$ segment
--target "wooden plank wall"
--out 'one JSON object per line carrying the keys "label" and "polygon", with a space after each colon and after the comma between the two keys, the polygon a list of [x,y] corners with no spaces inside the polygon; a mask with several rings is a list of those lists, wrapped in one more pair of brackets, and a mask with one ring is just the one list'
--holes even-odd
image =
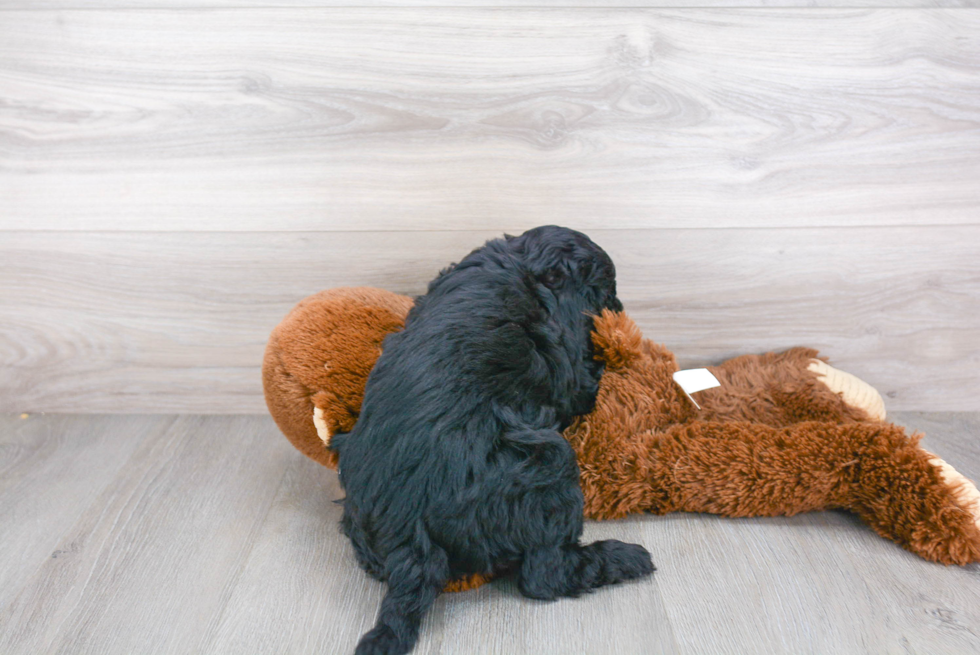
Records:
{"label": "wooden plank wall", "polygon": [[183,412],[263,412],[259,368],[266,335],[297,300],[324,287],[363,284],[416,294],[441,267],[493,236],[551,222],[589,232],[617,261],[622,299],[648,336],[671,346],[686,366],[712,362],[737,354],[809,344],[882,390],[889,410],[979,410],[980,400],[980,9],[948,2],[861,2],[864,8],[720,7],[698,1],[702,8],[517,8],[333,6],[328,2],[296,2],[288,7],[186,0],[100,2],[0,0],[0,411]]}

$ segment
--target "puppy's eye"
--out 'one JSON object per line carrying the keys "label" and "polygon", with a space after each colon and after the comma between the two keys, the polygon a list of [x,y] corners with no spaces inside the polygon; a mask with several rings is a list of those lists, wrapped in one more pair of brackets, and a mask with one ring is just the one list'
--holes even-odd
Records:
{"label": "puppy's eye", "polygon": [[560,285],[564,278],[564,276],[560,270],[553,270],[555,269],[544,272],[540,277],[540,282],[550,289],[553,289]]}

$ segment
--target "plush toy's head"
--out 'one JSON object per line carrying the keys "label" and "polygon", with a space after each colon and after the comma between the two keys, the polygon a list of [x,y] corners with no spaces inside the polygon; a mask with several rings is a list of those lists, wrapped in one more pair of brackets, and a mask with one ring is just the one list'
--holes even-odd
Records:
{"label": "plush toy's head", "polygon": [[[272,332],[266,348],[263,366],[263,381],[267,406],[278,426],[297,449],[320,464],[336,469],[338,456],[327,448],[333,434],[351,431],[358,417],[368,376],[380,355],[383,341],[387,335],[401,329],[413,302],[411,298],[375,288],[360,287],[330,289],[313,295],[300,302]],[[627,419],[628,423],[648,421],[648,413],[655,412],[665,420],[676,419],[663,403],[679,404],[676,390],[655,381],[667,379],[676,366],[672,354],[665,349],[643,339],[635,323],[624,313],[605,310],[595,321],[593,337],[596,358],[605,362],[608,371],[617,374],[604,376],[604,387],[613,387],[600,394],[616,406],[630,396],[635,411],[637,404],[645,406],[646,412],[638,411]],[[612,408],[605,412],[597,412],[601,418],[622,417],[624,412]],[[650,404],[653,387],[663,392],[661,402]]]}
{"label": "plush toy's head", "polygon": [[375,288],[358,287],[330,289],[311,296],[299,303],[272,332],[265,353],[263,368],[263,381],[268,408],[279,427],[296,448],[312,459],[331,468],[336,468],[337,455],[326,448],[333,433],[351,431],[358,416],[368,375],[378,359],[385,336],[404,327],[404,319],[413,303],[411,298]]}

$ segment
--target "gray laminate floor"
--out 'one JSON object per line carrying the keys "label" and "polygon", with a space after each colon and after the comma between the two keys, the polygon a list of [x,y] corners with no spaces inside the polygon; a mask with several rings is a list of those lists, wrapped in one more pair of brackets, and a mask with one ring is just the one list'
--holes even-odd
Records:
{"label": "gray laminate floor", "polygon": [[[337,526],[341,508],[332,502],[341,495],[335,474],[301,457],[265,416],[8,415],[0,417],[0,653],[348,653],[374,619],[383,588],[359,570]],[[617,537],[646,544],[659,568],[652,579],[602,590],[585,598],[548,603],[525,600],[506,579],[466,594],[442,595],[426,620],[416,653],[893,653],[946,654],[980,652],[980,567],[949,568],[925,562],[880,538],[847,513],[827,512],[780,519],[736,520],[688,513],[587,525],[586,538]],[[972,479],[980,478],[980,413],[899,414],[891,418],[926,434],[926,444]]]}

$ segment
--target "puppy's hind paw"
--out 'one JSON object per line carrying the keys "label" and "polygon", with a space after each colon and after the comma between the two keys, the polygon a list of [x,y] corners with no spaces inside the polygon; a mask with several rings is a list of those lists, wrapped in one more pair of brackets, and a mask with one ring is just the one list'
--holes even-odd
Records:
{"label": "puppy's hind paw", "polygon": [[586,545],[570,544],[561,547],[542,549],[526,553],[518,574],[518,587],[522,594],[528,597],[545,600],[550,600],[560,596],[575,597],[601,587],[649,575],[654,569],[649,553],[642,546],[609,540]]}
{"label": "puppy's hind paw", "polygon": [[355,655],[402,655],[411,651],[414,644],[400,638],[391,627],[384,625],[378,625],[362,637],[355,650]]}

